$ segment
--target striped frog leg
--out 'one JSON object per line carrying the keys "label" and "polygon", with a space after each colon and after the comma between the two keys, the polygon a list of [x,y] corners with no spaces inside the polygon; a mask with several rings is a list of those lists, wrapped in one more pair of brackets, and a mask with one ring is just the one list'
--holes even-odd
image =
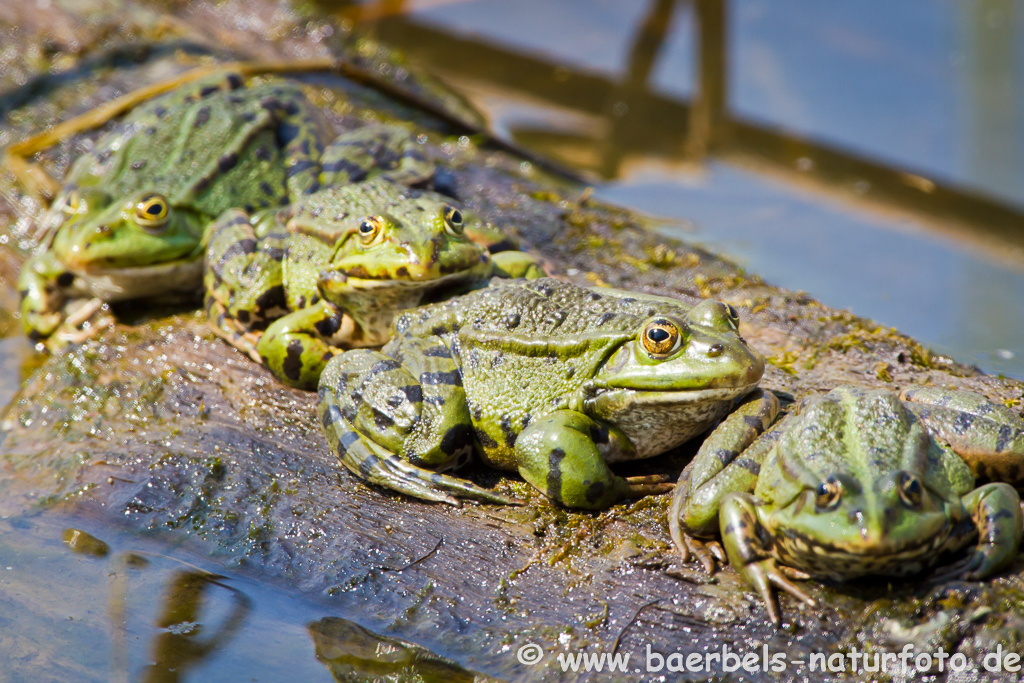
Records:
{"label": "striped frog leg", "polygon": [[241,210],[233,209],[225,212],[211,227],[204,279],[208,321],[217,334],[258,362],[260,358],[254,349],[259,332],[254,332],[287,311],[281,273],[282,247],[288,236],[285,231],[272,232],[259,239],[248,215]]}
{"label": "striped frog leg", "polygon": [[255,350],[259,360],[279,379],[290,386],[307,390],[315,390],[328,361],[341,352],[341,348],[352,336],[354,324],[351,318],[331,302],[321,299],[315,303],[282,316],[269,325],[256,343]]}
{"label": "striped frog leg", "polygon": [[327,441],[344,466],[363,481],[427,501],[460,505],[459,498],[468,498],[503,504],[514,504],[519,502],[440,471],[462,466],[471,459],[476,442],[459,370],[447,347],[437,336],[424,339],[397,339],[384,348],[387,353],[360,349],[344,352],[331,360],[322,373],[319,390],[319,414]]}
{"label": "striped frog leg", "polygon": [[1017,555],[1024,526],[1020,497],[1015,489],[1007,483],[997,482],[981,486],[963,496],[962,503],[969,516],[956,527],[943,550],[956,551],[973,543],[975,545],[962,560],[940,570],[936,575],[937,580],[959,579],[964,580],[978,580],[993,575],[1011,564]]}
{"label": "striped frog leg", "polygon": [[900,395],[906,407],[924,423],[932,435],[945,442],[966,462],[974,474],[980,478],[1004,482],[1018,486],[1024,485],[1024,419],[1010,408],[990,401],[980,394],[963,391],[951,391],[934,388],[907,389]]}
{"label": "striped frog leg", "polygon": [[341,134],[324,150],[321,162],[322,173],[320,181],[325,186],[354,183],[376,176],[381,176],[392,182],[409,186],[422,185],[433,179],[435,167],[407,129],[397,125],[370,124]]}
{"label": "striped frog leg", "polygon": [[721,549],[714,545],[707,546],[694,536],[711,537],[719,530],[719,507],[723,497],[729,492],[753,492],[762,462],[783,432],[779,428],[763,434],[778,416],[779,401],[771,391],[756,389],[745,397],[735,410],[706,439],[693,459],[682,472],[676,485],[669,511],[670,533],[684,563],[689,561],[691,551],[711,574],[715,568],[714,555],[723,564],[726,558]]}
{"label": "striped frog leg", "polygon": [[570,410],[559,410],[533,422],[519,435],[514,444],[515,456],[519,471],[525,480],[556,502],[567,507],[586,509],[602,509],[626,499],[671,491],[672,486],[657,476],[621,477],[613,473],[604,459],[609,454],[632,454],[635,449],[626,436],[615,427],[603,425],[581,412]]}
{"label": "striped frog leg", "polygon": [[765,604],[770,618],[777,627],[781,624],[781,613],[772,587],[784,590],[798,600],[812,607],[817,603],[789,579],[810,579],[808,574],[792,568],[779,565],[757,531],[760,524],[757,513],[758,501],[750,492],[732,492],[726,494],[721,501],[719,515],[723,547],[730,563],[739,575],[758,590]]}

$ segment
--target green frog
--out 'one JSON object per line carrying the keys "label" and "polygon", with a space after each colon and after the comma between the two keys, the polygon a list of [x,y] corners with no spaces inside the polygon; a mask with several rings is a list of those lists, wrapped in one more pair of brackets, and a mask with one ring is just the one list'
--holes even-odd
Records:
{"label": "green frog", "polygon": [[629,497],[669,490],[662,477],[619,477],[608,465],[658,455],[697,435],[731,408],[735,399],[751,391],[763,375],[764,361],[738,334],[738,314],[731,306],[708,299],[692,307],[675,299],[602,288],[583,288],[546,277],[532,280],[494,280],[490,286],[454,299],[402,313],[394,323],[394,336],[382,350],[354,349],[334,357],[326,366],[319,386],[321,422],[330,446],[349,470],[363,480],[422,499],[458,505],[460,497],[507,504],[511,499],[445,472],[465,465],[476,451],[487,466],[518,473],[553,501],[572,508],[601,509]]}
{"label": "green frog", "polygon": [[[842,385],[826,395],[808,398],[770,431],[763,433],[778,415],[778,399],[768,391],[751,395],[709,438],[679,478],[669,515],[670,531],[684,561],[694,552],[711,572],[716,559],[730,562],[744,579],[758,590],[775,625],[781,622],[773,585],[808,604],[815,604],[791,579],[821,577],[838,580],[877,575],[901,576],[919,572],[937,563],[943,554],[972,546],[967,556],[940,575],[971,580],[991,576],[1014,560],[1024,526],[1016,486],[1024,483],[1024,419],[1005,406],[992,403],[979,394],[930,388],[908,389],[901,394]],[[719,531],[723,548],[694,538],[712,536]],[[998,481],[975,487],[975,475]]]}
{"label": "green frog", "polygon": [[397,185],[384,177],[360,183],[327,187],[277,211],[248,216],[240,210],[229,211],[213,226],[206,271],[207,309],[215,331],[268,368],[285,383],[298,388],[315,390],[325,363],[341,349],[383,345],[395,314],[429,300],[483,285],[491,277],[536,277],[544,273],[538,262],[523,252],[503,251],[493,255],[470,238],[487,232],[488,226],[470,212],[453,206],[447,196]]}
{"label": "green frog", "polygon": [[334,138],[320,112],[309,102],[298,86],[281,80],[246,87],[238,74],[222,73],[182,87],[140,105],[75,162],[42,223],[47,233],[36,254],[23,266],[19,278],[22,319],[27,332],[36,340],[52,335],[66,318],[67,305],[87,296],[109,302],[131,299],[196,297],[202,290],[203,255],[209,226],[231,208],[251,213],[277,208],[329,185],[361,181],[374,173],[409,185],[431,180],[435,170],[409,133],[399,126],[369,125]]}

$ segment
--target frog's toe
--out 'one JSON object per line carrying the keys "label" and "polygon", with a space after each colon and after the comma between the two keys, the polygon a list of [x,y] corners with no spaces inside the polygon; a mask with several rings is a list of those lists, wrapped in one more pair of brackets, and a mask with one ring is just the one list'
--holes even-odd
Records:
{"label": "frog's toe", "polygon": [[665,475],[645,475],[645,476],[623,477],[627,487],[627,497],[636,498],[651,495],[656,495],[671,492],[674,488],[674,484],[670,482],[670,478]]}
{"label": "frog's toe", "polygon": [[720,546],[715,541],[704,542],[688,535],[682,535],[683,545],[679,547],[684,562],[688,562],[691,554],[701,563],[709,575],[714,573],[716,569],[716,558],[723,564],[726,564],[725,555]]}
{"label": "frog's toe", "polygon": [[816,602],[799,587],[790,581],[786,567],[779,567],[771,558],[750,564],[741,572],[747,580],[756,587],[765,605],[771,620],[775,626],[781,625],[781,615],[773,587],[786,592],[801,602],[811,607],[816,606]]}

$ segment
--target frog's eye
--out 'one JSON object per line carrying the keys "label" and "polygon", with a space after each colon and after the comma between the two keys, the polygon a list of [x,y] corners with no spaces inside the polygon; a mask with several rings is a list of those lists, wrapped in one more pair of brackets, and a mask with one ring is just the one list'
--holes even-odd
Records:
{"label": "frog's eye", "polygon": [[142,197],[134,206],[134,214],[135,222],[141,227],[148,230],[162,229],[167,223],[169,214],[169,205],[167,199],[162,195],[155,193],[150,193]]}
{"label": "frog's eye", "polygon": [[820,509],[830,510],[838,506],[842,496],[842,483],[836,478],[831,476],[819,484],[816,491],[816,506]]}
{"label": "frog's eye", "polygon": [[363,219],[359,225],[358,230],[358,238],[361,244],[365,247],[374,246],[382,241],[384,234],[384,219],[380,216],[370,216]]}
{"label": "frog's eye", "polygon": [[648,322],[643,328],[641,337],[644,348],[654,357],[665,358],[678,350],[681,344],[682,336],[677,325],[665,318],[657,318]]}
{"label": "frog's eye", "polygon": [[451,206],[446,206],[443,214],[446,231],[450,234],[456,236],[461,236],[464,231],[464,218],[461,211]]}
{"label": "frog's eye", "polygon": [[728,318],[730,323],[736,328],[738,329],[739,323],[739,314],[736,308],[730,304],[726,304]]}
{"label": "frog's eye", "polygon": [[916,508],[920,506],[922,501],[923,489],[919,480],[915,477],[906,472],[900,472],[897,478],[898,489],[901,500],[907,506],[911,508]]}

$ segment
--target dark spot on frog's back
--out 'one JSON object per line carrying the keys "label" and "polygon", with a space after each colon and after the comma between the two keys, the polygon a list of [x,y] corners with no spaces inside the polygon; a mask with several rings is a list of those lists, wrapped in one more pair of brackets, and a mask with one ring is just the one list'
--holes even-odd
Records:
{"label": "dark spot on frog's back", "polygon": [[301,341],[297,340],[293,340],[286,346],[286,356],[282,366],[282,370],[286,377],[294,381],[298,381],[301,376],[302,363],[301,359],[303,348]]}
{"label": "dark spot on frog's back", "polygon": [[147,160],[140,160],[132,162],[131,166],[132,170],[140,170],[144,169],[147,164]]}
{"label": "dark spot on frog's back", "polygon": [[238,162],[238,155],[232,151],[221,156],[218,160],[218,169],[224,174],[236,166]]}
{"label": "dark spot on frog's back", "polygon": [[277,285],[267,290],[257,298],[256,303],[259,310],[264,311],[269,310],[275,307],[285,308],[285,293],[283,285]]}
{"label": "dark spot on frog's back", "polygon": [[396,268],[395,274],[401,278],[409,278],[409,271],[407,267],[403,265]]}
{"label": "dark spot on frog's back", "polygon": [[615,319],[615,314],[610,312],[606,312],[599,317],[596,324],[600,326],[604,325],[611,321]]}
{"label": "dark spot on frog's back", "polygon": [[554,290],[550,284],[544,283],[538,283],[533,286],[534,291],[542,296],[546,297],[550,297]]}
{"label": "dark spot on frog's back", "polygon": [[198,110],[194,119],[194,127],[200,128],[210,121],[210,108],[205,106]]}

